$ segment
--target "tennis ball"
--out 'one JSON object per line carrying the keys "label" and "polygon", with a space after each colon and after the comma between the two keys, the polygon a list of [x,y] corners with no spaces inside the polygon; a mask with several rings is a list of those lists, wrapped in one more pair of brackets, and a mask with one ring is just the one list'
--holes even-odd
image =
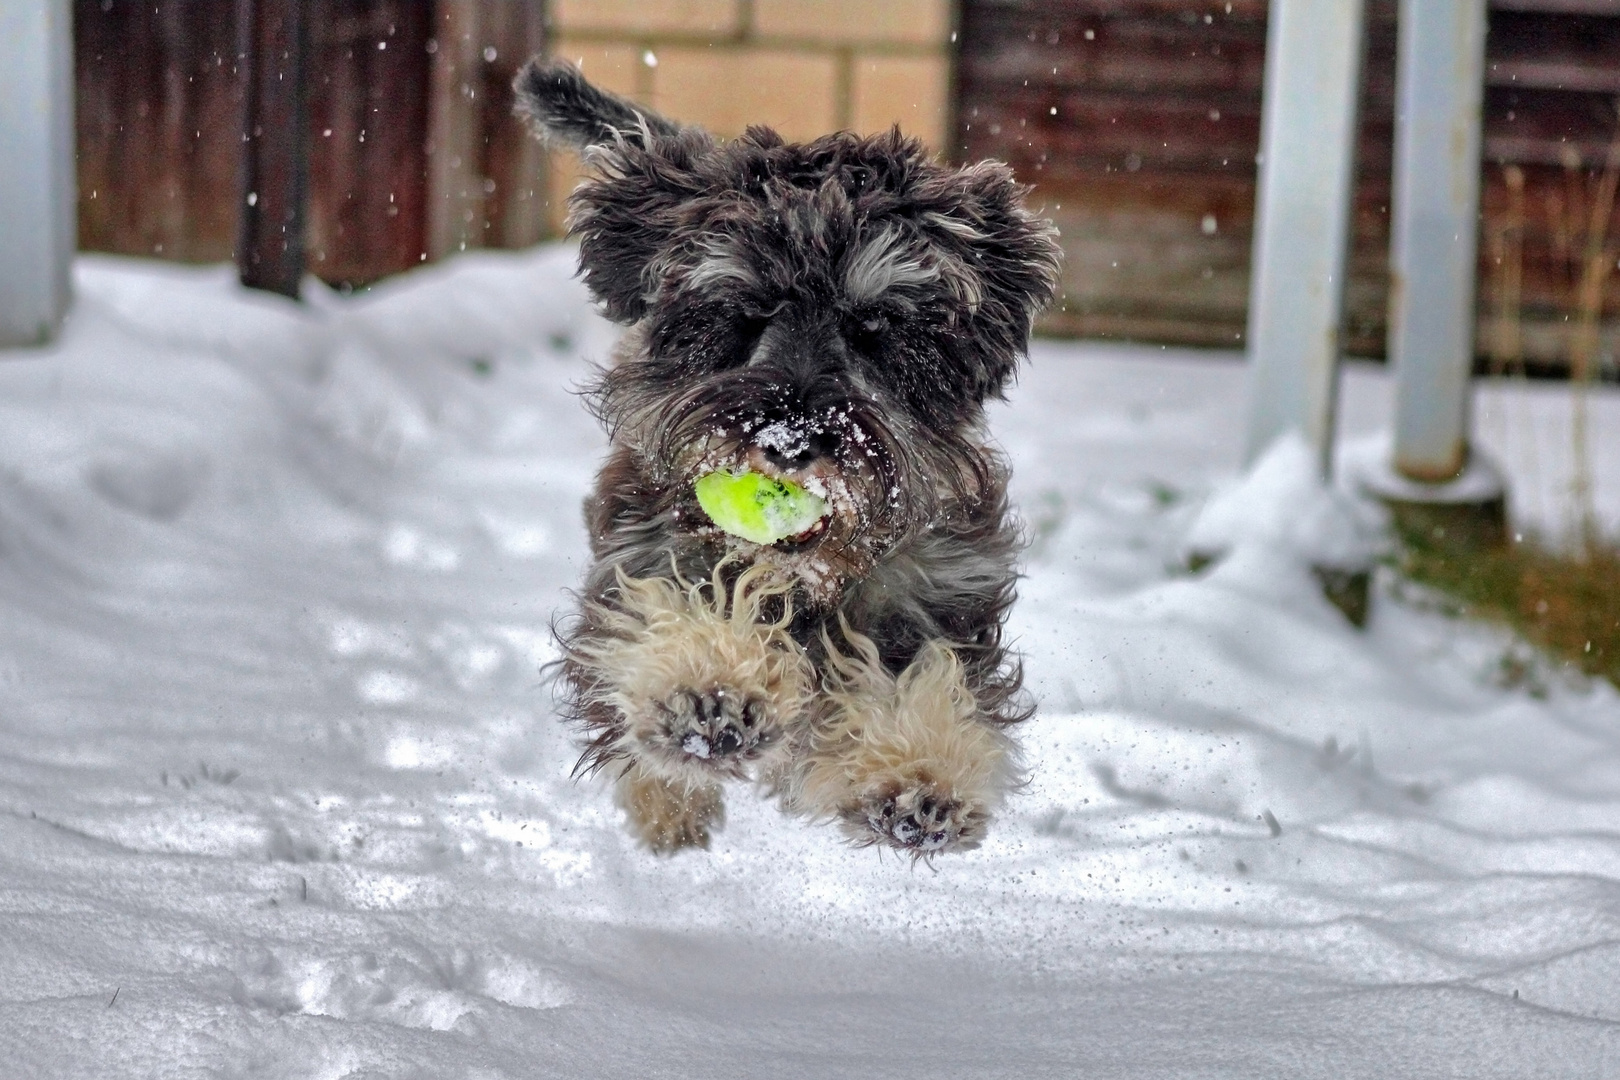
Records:
{"label": "tennis ball", "polygon": [[827,501],[790,481],[768,477],[752,471],[733,473],[721,470],[707,474],[696,481],[695,492],[700,506],[713,522],[726,532],[763,546],[806,532],[828,514]]}

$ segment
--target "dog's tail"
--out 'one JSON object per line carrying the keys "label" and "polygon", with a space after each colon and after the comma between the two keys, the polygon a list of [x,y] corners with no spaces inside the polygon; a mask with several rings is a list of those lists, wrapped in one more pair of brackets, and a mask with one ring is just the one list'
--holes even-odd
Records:
{"label": "dog's tail", "polygon": [[543,138],[576,150],[622,139],[645,145],[649,136],[670,136],[679,133],[680,126],[653,112],[591,85],[576,66],[564,60],[535,57],[525,64],[514,81],[518,114],[526,118]]}

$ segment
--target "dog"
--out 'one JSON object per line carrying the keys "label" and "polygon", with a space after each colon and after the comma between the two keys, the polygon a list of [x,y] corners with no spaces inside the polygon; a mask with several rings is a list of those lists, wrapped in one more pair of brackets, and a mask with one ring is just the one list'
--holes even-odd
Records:
{"label": "dog", "polygon": [[[583,281],[605,315],[628,329],[585,397],[611,441],[585,513],[593,559],[572,616],[558,627],[563,708],[586,738],[578,771],[615,771],[617,799],[639,841],[657,853],[707,845],[724,820],[723,783],[756,783],[789,813],[837,823],[856,844],[879,844],[919,858],[974,847],[1022,770],[1009,728],[1032,714],[1019,662],[1002,641],[1023,539],[1006,501],[1007,465],[986,439],[984,403],[1002,396],[1026,350],[1032,322],[1055,294],[1060,254],[1052,225],[1024,208],[1025,189],[1004,164],[942,165],[898,129],[868,137],[842,132],[795,144],[762,125],[726,142],[592,87],[572,64],[535,58],[516,77],[518,109],[546,141],[580,152],[591,174],[569,198]],[[716,526],[696,500],[695,481],[718,470],[751,471],[817,493],[827,510],[815,527],[769,544],[742,539]]]}

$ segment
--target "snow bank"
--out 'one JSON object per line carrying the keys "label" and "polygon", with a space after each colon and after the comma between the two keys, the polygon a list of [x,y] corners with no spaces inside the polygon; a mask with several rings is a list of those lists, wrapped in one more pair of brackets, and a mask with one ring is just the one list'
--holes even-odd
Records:
{"label": "snow bank", "polygon": [[[1620,1076],[1620,724],[1618,695],[1539,662],[1508,638],[1380,593],[1369,629],[1357,632],[1320,596],[1308,564],[1365,553],[1378,535],[1357,505],[1314,484],[1297,448],[1281,447],[1245,478],[1235,476],[1242,371],[1223,360],[1042,344],[1012,404],[994,413],[1035,543],[1013,625],[1043,710],[1024,730],[1033,776],[981,850],[919,870],[788,819],[739,791],[714,851],[659,861],[628,844],[605,789],[567,778],[574,757],[535,671],[551,655],[546,626],[585,559],[578,509],[602,442],[571,392],[612,341],[572,278],[570,250],[462,258],[352,299],[319,293],[304,307],[239,292],[226,274],[90,257],[78,266],[78,306],[60,345],[0,361],[0,973],[0,1032],[15,1076],[296,1076]],[[1351,372],[1347,428],[1377,415],[1381,376]],[[1185,551],[1211,544],[1230,554],[1198,575],[1183,571]],[[1606,396],[1595,428],[1620,431],[1620,403]]]}
{"label": "snow bank", "polygon": [[1219,486],[1208,499],[1182,542],[1189,555],[1200,555],[1209,560],[1229,556],[1285,559],[1301,567],[1320,567],[1350,570],[1365,569],[1386,550],[1386,522],[1377,505],[1322,482],[1320,461],[1301,435],[1292,432],[1278,439],[1243,476]]}

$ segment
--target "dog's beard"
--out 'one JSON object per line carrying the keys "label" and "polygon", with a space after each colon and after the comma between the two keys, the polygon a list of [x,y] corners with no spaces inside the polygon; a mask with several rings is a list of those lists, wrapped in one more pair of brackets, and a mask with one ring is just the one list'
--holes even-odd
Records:
{"label": "dog's beard", "polygon": [[[976,434],[929,430],[875,395],[834,375],[806,388],[767,368],[745,368],[719,373],[671,387],[665,378],[647,378],[647,368],[633,361],[606,372],[597,391],[597,406],[613,437],[636,450],[650,479],[670,496],[676,526],[750,562],[770,565],[802,584],[809,600],[834,603],[846,582],[865,576],[886,553],[935,521],[949,502],[974,502],[993,485],[992,471]],[[696,480],[712,471],[745,469],[794,482],[827,501],[829,514],[812,533],[763,546],[725,533],[699,508],[694,491]]]}

